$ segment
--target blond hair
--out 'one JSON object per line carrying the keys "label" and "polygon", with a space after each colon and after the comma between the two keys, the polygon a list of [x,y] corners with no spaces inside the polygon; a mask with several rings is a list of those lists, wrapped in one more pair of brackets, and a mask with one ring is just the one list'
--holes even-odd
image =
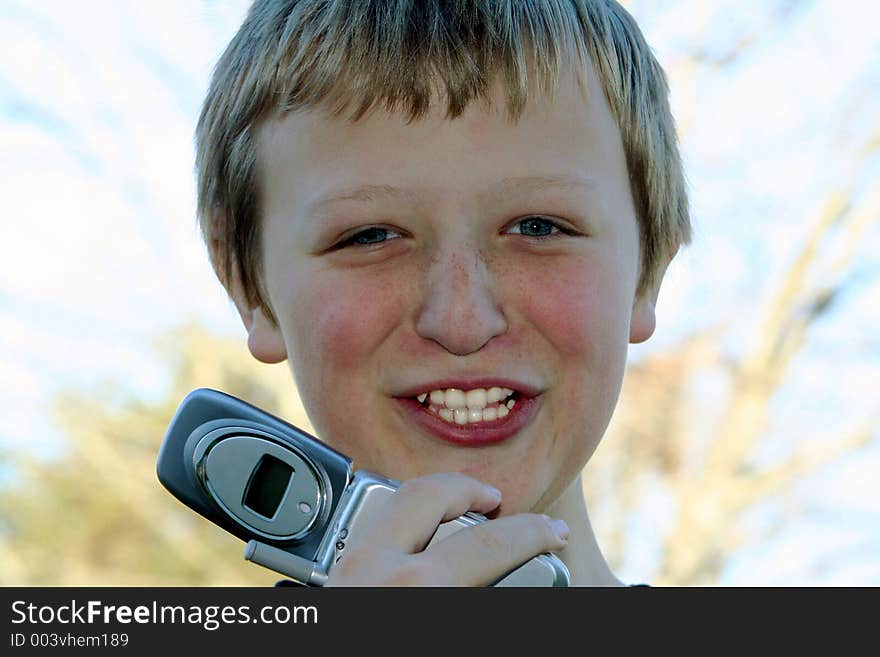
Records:
{"label": "blond hair", "polygon": [[508,116],[516,121],[533,93],[553,95],[561,68],[567,63],[581,64],[590,56],[621,135],[640,232],[640,293],[652,288],[679,244],[689,243],[691,234],[686,189],[668,97],[667,79],[632,17],[617,2],[605,0],[256,0],[216,65],[196,130],[198,219],[216,274],[231,294],[234,280],[249,307],[259,306],[275,322],[264,286],[257,158],[257,132],[263,121],[293,110],[320,108],[355,121],[376,107],[401,112],[416,120],[426,113],[439,88],[447,104],[447,118],[456,119],[473,99],[486,99],[494,82],[500,78],[506,91]]}

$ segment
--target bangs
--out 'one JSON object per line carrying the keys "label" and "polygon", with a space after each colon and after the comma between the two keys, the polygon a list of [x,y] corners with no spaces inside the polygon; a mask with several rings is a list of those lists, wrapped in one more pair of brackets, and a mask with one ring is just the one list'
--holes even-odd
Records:
{"label": "bangs", "polygon": [[506,91],[508,117],[518,119],[532,94],[553,98],[563,66],[581,72],[585,58],[577,10],[572,4],[548,0],[527,3],[510,0],[488,3],[464,1],[424,2],[417,0],[391,0],[381,3],[363,0],[342,3],[319,2],[299,4],[288,17],[278,43],[278,55],[274,63],[276,110],[282,114],[304,108],[320,107],[354,122],[375,108],[405,114],[411,121],[422,117],[437,98],[446,105],[446,118],[457,118],[474,99],[487,102],[492,85],[499,79]]}

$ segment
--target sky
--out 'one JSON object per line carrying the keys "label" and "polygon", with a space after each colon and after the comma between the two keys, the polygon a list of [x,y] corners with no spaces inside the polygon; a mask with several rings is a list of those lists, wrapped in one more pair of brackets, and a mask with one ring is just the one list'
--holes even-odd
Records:
{"label": "sky", "polygon": [[[738,556],[724,571],[722,584],[880,585],[880,448],[878,395],[880,336],[872,329],[880,320],[880,226],[877,216],[880,156],[863,156],[865,142],[880,124],[880,6],[862,2],[641,0],[627,3],[668,74],[690,191],[695,241],[671,264],[658,304],[658,334],[630,352],[635,361],[705,327],[723,322],[729,354],[741,354],[753,345],[764,297],[797,251],[822,199],[839,188],[875,213],[855,247],[832,311],[815,324],[789,384],[774,401],[773,424],[763,453],[768,460],[834,432],[869,422],[876,439],[857,455],[822,470],[749,520],[760,527],[787,518],[783,532]],[[47,453],[58,438],[45,410],[55,391],[114,378],[147,398],[161,398],[167,375],[151,347],[157,334],[195,318],[217,333],[244,336],[236,314],[210,269],[195,226],[192,133],[213,63],[245,15],[246,2],[81,0],[77,2],[3,0],[0,4],[0,188],[4,237],[0,252],[0,446]],[[649,552],[624,568],[636,576],[651,564]],[[662,523],[663,512],[633,522]]]}

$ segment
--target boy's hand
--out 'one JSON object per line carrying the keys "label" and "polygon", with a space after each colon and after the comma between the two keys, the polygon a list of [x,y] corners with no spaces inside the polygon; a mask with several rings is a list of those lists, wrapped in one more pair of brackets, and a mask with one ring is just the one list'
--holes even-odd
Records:
{"label": "boy's hand", "polygon": [[471,477],[456,472],[425,476],[404,482],[377,514],[369,529],[350,541],[343,557],[330,572],[327,586],[485,586],[539,553],[559,550],[567,544],[568,528],[563,521],[532,513],[524,513],[491,520],[460,530],[425,549],[440,523],[455,519],[466,511],[488,513],[497,508],[502,500],[499,492]]}

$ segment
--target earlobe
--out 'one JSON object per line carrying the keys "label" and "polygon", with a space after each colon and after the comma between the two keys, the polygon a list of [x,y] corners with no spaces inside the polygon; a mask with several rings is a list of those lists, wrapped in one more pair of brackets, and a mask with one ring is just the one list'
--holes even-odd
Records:
{"label": "earlobe", "polygon": [[629,342],[634,344],[644,342],[652,336],[656,327],[656,311],[655,313],[656,295],[648,291],[636,299],[631,318]]}
{"label": "earlobe", "polygon": [[[262,362],[270,364],[279,363],[287,359],[286,349],[281,331],[268,317],[260,305],[253,308],[241,284],[238,267],[233,263],[231,270],[231,278],[228,282],[227,289],[248,334],[248,347],[253,357]],[[214,239],[211,243],[213,253],[217,254],[218,263],[214,266],[220,271],[224,270],[223,266],[225,255],[220,240]]]}
{"label": "earlobe", "polygon": [[237,308],[248,335],[248,347],[253,357],[262,362],[270,364],[279,363],[287,359],[286,349],[280,329],[272,323],[260,307],[250,308],[236,302]]}
{"label": "earlobe", "polygon": [[280,329],[268,319],[262,309],[258,307],[252,310],[252,318],[248,332],[248,347],[252,355],[258,360],[265,363],[273,364],[283,362],[287,357],[286,349]]}
{"label": "earlobe", "polygon": [[656,328],[656,306],[659,295],[660,286],[669,264],[678,251],[681,242],[677,239],[668,259],[660,270],[652,287],[636,297],[632,310],[629,341],[634,344],[644,342],[652,336]]}

